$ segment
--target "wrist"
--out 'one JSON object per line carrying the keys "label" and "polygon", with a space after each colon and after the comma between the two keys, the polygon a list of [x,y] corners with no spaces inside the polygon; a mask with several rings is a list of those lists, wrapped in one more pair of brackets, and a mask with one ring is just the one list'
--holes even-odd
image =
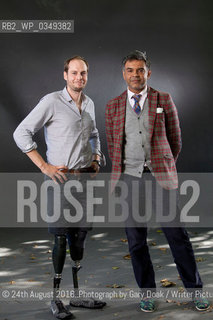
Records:
{"label": "wrist", "polygon": [[98,154],[93,154],[93,158],[91,159],[95,160],[99,160],[100,162],[100,155]]}
{"label": "wrist", "polygon": [[97,163],[99,167],[101,167],[101,163],[100,160],[95,159],[91,162],[93,162]]}
{"label": "wrist", "polygon": [[48,164],[46,162],[42,163],[40,166],[39,164],[39,170],[40,168],[41,172],[43,172]]}

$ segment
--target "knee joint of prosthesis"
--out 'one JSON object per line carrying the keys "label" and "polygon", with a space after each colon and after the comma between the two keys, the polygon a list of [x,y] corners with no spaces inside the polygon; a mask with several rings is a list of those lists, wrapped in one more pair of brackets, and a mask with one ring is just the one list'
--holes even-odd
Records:
{"label": "knee joint of prosthesis", "polygon": [[75,233],[74,237],[73,237],[70,239],[69,240],[70,254],[71,258],[73,261],[77,261],[82,260],[83,256],[84,249],[85,245],[85,240],[87,232],[85,231],[79,231]]}
{"label": "knee joint of prosthesis", "polygon": [[55,238],[55,246],[62,248],[66,248],[66,236],[64,235],[56,235]]}

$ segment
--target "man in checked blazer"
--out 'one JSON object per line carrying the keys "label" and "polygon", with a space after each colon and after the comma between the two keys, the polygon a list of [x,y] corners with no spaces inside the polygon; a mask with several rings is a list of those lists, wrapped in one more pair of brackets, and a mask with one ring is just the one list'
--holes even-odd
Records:
{"label": "man in checked blazer", "polygon": [[[181,149],[181,134],[177,110],[171,97],[168,93],[160,92],[146,85],[151,75],[150,64],[145,52],[136,50],[123,58],[123,77],[127,85],[127,90],[117,97],[109,101],[106,108],[106,130],[109,156],[112,162],[112,183],[113,189],[120,178],[128,187],[127,201],[129,205],[129,215],[126,225],[126,231],[133,268],[137,284],[142,291],[141,310],[152,313],[155,309],[155,300],[147,296],[147,288],[154,292],[156,287],[154,271],[150,257],[147,242],[147,226],[134,224],[133,213],[135,205],[135,194],[139,194],[140,209],[148,198],[145,192],[146,178],[148,172],[152,182],[157,181],[158,188],[162,188],[165,217],[169,214],[169,197],[171,192],[176,193],[178,185],[176,162]],[[166,237],[179,273],[184,285],[191,294],[196,308],[201,311],[209,309],[209,301],[195,297],[195,291],[202,291],[202,282],[196,264],[192,247],[186,229],[176,224],[172,226],[167,224],[162,229]],[[133,183],[137,183],[138,189],[133,191]],[[152,199],[156,197],[156,188],[151,195]]]}

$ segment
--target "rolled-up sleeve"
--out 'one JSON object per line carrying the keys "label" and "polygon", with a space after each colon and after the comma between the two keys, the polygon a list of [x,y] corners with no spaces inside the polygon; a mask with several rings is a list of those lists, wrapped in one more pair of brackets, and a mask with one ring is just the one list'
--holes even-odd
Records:
{"label": "rolled-up sleeve", "polygon": [[89,139],[90,145],[91,143],[92,152],[93,154],[97,154],[101,156],[101,154],[100,147],[101,149],[99,134],[98,130],[96,126],[95,115],[95,107],[93,102],[90,98],[89,103],[90,116],[92,120],[92,128],[91,133]]}
{"label": "rolled-up sleeve", "polygon": [[51,118],[53,114],[53,107],[51,102],[48,98],[44,97],[40,101],[37,105],[28,115],[19,125],[16,129],[13,134],[14,139],[18,147],[25,153],[29,152],[32,150],[37,148],[37,145],[35,141],[33,141],[33,135],[47,123]]}
{"label": "rolled-up sleeve", "polygon": [[94,125],[93,130],[90,136],[90,141],[89,139],[91,146],[93,155],[94,154],[99,154],[101,157],[100,147],[101,149],[100,142],[99,133],[97,127],[96,129],[96,125],[95,120],[93,121]]}

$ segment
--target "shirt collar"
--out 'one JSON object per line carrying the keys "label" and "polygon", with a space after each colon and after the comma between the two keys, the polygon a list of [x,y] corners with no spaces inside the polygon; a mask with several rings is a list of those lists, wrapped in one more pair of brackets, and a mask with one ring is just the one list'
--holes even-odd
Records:
{"label": "shirt collar", "polygon": [[65,86],[62,92],[63,95],[67,102],[68,100],[68,102],[72,101],[72,99],[68,92],[66,87]]}
{"label": "shirt collar", "polygon": [[[139,93],[137,94],[140,94],[142,96],[147,96],[147,84],[144,89]],[[131,99],[135,94],[135,93],[130,90],[129,91],[129,87],[127,90],[129,98]]]}
{"label": "shirt collar", "polygon": [[[62,92],[63,95],[65,99],[69,102],[73,101],[73,100],[69,94],[67,90],[66,86],[65,86]],[[86,98],[86,97],[82,91],[82,100],[83,102]]]}

